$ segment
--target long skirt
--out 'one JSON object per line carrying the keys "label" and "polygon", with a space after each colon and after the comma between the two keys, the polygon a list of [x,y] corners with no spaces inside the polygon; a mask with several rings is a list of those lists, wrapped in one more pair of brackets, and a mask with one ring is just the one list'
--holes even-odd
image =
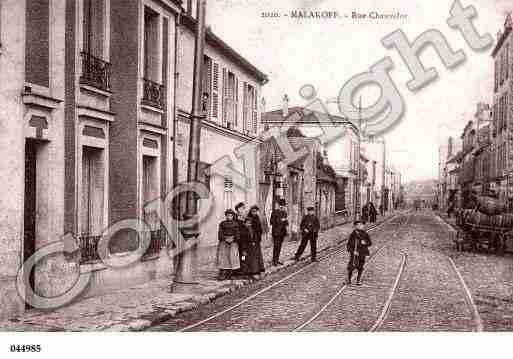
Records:
{"label": "long skirt", "polygon": [[220,240],[217,249],[217,253],[216,264],[219,269],[230,269],[232,270],[240,268],[240,262],[239,255],[238,244],[234,242],[230,243]]}
{"label": "long skirt", "polygon": [[251,242],[245,244],[244,249],[244,260],[241,264],[241,268],[243,273],[248,275],[257,274],[261,273],[265,271],[263,256],[260,244],[259,242]]}

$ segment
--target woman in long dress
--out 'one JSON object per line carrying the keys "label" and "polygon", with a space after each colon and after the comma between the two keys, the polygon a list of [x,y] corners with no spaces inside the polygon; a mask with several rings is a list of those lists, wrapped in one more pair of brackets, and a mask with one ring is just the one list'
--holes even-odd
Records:
{"label": "woman in long dress", "polygon": [[262,220],[260,215],[258,206],[254,205],[250,209],[248,216],[252,221],[252,227],[255,233],[256,239],[258,245],[256,249],[256,253],[257,260],[259,264],[260,272],[261,273],[265,272],[265,269],[263,255],[261,247],[261,243],[263,235],[263,225]]}
{"label": "woman in long dress", "polygon": [[240,236],[240,247],[242,250],[242,256],[241,269],[243,274],[249,278],[256,279],[261,272],[261,264],[259,260],[259,253],[261,256],[260,244],[258,238],[254,229],[253,228],[253,222],[251,218],[247,217],[244,221],[244,225],[241,231]]}
{"label": "woman in long dress", "polygon": [[240,268],[239,247],[240,234],[239,225],[235,220],[235,212],[230,209],[225,211],[226,219],[220,223],[218,233],[218,239],[217,256],[216,261],[219,272],[218,280],[230,279],[234,271]]}

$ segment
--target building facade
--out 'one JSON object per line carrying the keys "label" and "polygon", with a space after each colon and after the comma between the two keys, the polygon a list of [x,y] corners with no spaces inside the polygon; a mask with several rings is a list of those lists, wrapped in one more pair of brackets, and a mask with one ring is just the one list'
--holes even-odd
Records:
{"label": "building facade", "polygon": [[[248,206],[261,205],[260,190],[260,183],[257,179],[260,166],[258,153],[260,141],[257,136],[261,131],[261,88],[268,80],[266,75],[259,70],[207,28],[204,55],[203,85],[205,120],[202,125],[200,151],[200,179],[208,188],[215,199],[211,213],[201,224],[200,247],[205,247],[199,260],[205,260],[213,255],[213,250],[217,244],[217,226],[224,218],[224,211],[235,206],[239,202],[245,202]],[[192,82],[194,58],[194,41],[196,20],[188,14],[183,14],[179,34],[178,49],[179,53],[177,67],[178,71],[177,114],[175,142],[175,182],[180,183],[186,181],[187,175],[189,137],[192,100]],[[179,216],[185,212],[185,202],[183,197],[175,206],[175,215]],[[238,176],[240,172],[252,182],[243,185]],[[253,156],[254,161],[246,161],[240,156]],[[227,166],[225,161],[230,161],[234,168]]]}
{"label": "building facade", "polygon": [[512,115],[510,110],[512,103],[512,78],[511,68],[513,64],[513,57],[511,53],[513,49],[512,37],[513,22],[510,13],[506,17],[503,30],[498,32],[497,37],[497,42],[492,52],[492,56],[494,61],[494,81],[493,104],[493,116],[492,133],[493,141],[492,154],[494,165],[494,176],[493,187],[502,200],[508,200],[513,197],[513,184],[512,149],[513,151],[511,132],[513,130],[512,121]]}
{"label": "building facade", "polygon": [[[173,262],[161,250],[172,243],[174,233],[167,232],[162,224],[170,217],[182,215],[181,201],[162,204],[161,200],[186,177],[188,133],[191,108],[193,56],[195,23],[188,6],[177,0],[15,0],[0,3],[0,99],[3,105],[2,160],[0,167],[5,186],[0,227],[8,240],[0,246],[2,276],[0,318],[22,313],[27,307],[16,289],[16,277],[24,261],[46,244],[63,239],[66,251],[41,260],[27,276],[34,291],[44,296],[58,296],[73,284],[78,272],[90,275],[89,285],[81,296],[90,296],[173,274]],[[205,107],[207,118],[202,130],[201,157],[201,180],[209,186],[214,197],[221,200],[202,229],[202,243],[208,246],[218,242],[213,234],[225,209],[240,200],[249,204],[258,203],[256,176],[257,166],[243,168],[240,159],[234,167],[249,176],[251,190],[238,191],[228,175],[220,179],[209,172],[209,166],[227,155],[236,159],[237,148],[256,139],[260,122],[259,95],[267,77],[214,34],[208,30],[204,61],[203,90],[209,97]],[[97,245],[108,228],[122,228],[110,237],[109,248],[111,255],[122,257],[138,249],[141,229],[149,240],[149,246],[136,264],[123,268],[107,267],[99,257]],[[122,227],[131,219],[139,222],[137,229]]]}

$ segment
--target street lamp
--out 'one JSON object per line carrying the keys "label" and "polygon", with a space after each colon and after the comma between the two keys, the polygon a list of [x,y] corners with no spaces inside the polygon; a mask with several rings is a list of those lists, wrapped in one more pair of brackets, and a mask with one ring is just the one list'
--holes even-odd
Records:
{"label": "street lamp", "polygon": [[276,206],[277,190],[286,188],[286,186],[282,184],[282,179],[283,175],[278,168],[277,150],[275,146],[271,143],[270,144],[271,148],[267,148],[267,153],[270,158],[265,166],[264,175],[264,181],[260,183],[263,187],[262,188],[268,190],[269,186],[272,186],[272,210],[274,210]]}

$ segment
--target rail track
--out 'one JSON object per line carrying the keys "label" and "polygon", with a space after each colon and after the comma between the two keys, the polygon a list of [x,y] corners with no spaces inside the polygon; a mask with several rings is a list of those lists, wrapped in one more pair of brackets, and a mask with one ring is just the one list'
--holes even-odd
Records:
{"label": "rail track", "polygon": [[[314,315],[300,325],[295,328],[294,331],[300,331],[306,329],[310,325],[334,303],[345,291],[349,286],[345,284],[340,287],[340,288],[323,307],[318,310]],[[403,259],[398,273],[388,299],[377,321],[371,329],[370,331],[373,331],[380,326],[387,314],[394,293],[397,287],[406,263],[406,254],[403,254]],[[371,264],[377,256],[385,247],[389,245],[391,240],[388,240],[370,255],[367,266]],[[401,228],[407,225],[410,217],[408,216],[404,222],[399,225],[391,238],[395,238]],[[362,276],[363,278],[365,275],[365,270]]]}
{"label": "rail track", "polygon": [[[222,316],[234,310],[267,292],[285,282],[304,272],[316,264],[317,263],[309,263],[281,279],[263,288],[240,301],[206,318],[178,330],[178,332],[184,332],[193,330]],[[318,261],[324,261],[341,252],[345,251],[345,247],[341,246],[347,239],[339,242],[337,246],[332,250],[326,252]],[[395,216],[366,230],[370,232],[375,230],[386,224],[388,224],[398,217]],[[373,256],[377,254],[390,240],[389,240],[374,253]],[[407,221],[398,224],[402,227]]]}

